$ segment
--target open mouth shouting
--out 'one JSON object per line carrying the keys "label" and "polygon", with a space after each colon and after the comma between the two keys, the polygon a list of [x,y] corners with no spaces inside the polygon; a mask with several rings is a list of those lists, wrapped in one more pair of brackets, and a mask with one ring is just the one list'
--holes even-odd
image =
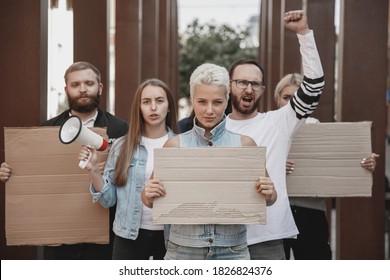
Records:
{"label": "open mouth shouting", "polygon": [[240,99],[244,102],[242,102],[243,106],[248,108],[249,107],[253,106],[255,100],[254,96],[250,95],[245,95]]}

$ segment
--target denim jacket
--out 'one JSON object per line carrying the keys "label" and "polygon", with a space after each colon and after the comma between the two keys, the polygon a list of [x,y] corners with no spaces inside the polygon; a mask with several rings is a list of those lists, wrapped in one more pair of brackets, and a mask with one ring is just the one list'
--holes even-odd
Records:
{"label": "denim jacket", "polygon": [[[187,225],[175,224],[171,226],[169,240],[179,245],[194,247],[209,247],[213,246],[230,247],[246,243],[246,229],[245,225],[215,225],[211,224],[201,225]],[[211,146],[220,147],[241,146],[241,142],[240,135],[229,131],[225,129],[226,118],[215,127],[211,132],[212,136],[210,140],[206,139],[204,135],[205,131],[194,123],[193,129],[179,135],[180,147],[196,147]]]}
{"label": "denim jacket", "polygon": [[[128,179],[125,186],[117,187],[114,182],[114,176],[116,161],[121,151],[121,147],[124,140],[124,136],[114,141],[109,154],[105,167],[103,177],[104,185],[101,191],[97,193],[92,184],[90,190],[93,198],[93,202],[99,202],[103,207],[108,208],[116,205],[115,219],[113,223],[113,230],[115,234],[123,238],[135,240],[137,238],[141,220],[143,204],[141,200],[141,194],[143,190],[145,182],[144,175],[146,166],[146,162],[148,157],[146,148],[138,143],[135,149],[128,171]],[[170,129],[167,136],[172,137],[174,134]]]}

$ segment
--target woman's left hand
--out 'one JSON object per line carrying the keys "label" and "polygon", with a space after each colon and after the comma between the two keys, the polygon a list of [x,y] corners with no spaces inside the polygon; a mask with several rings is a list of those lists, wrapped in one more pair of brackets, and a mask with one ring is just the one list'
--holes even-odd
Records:
{"label": "woman's left hand", "polygon": [[142,191],[141,198],[144,205],[150,208],[154,207],[153,206],[153,202],[156,197],[162,197],[166,195],[166,191],[162,183],[159,179],[153,178],[155,179],[151,179],[145,183],[143,193]]}
{"label": "woman's left hand", "polygon": [[266,205],[269,206],[273,204],[276,201],[277,195],[275,188],[273,183],[269,177],[259,177],[259,178],[256,184],[257,191],[262,194],[263,194],[266,200]]}

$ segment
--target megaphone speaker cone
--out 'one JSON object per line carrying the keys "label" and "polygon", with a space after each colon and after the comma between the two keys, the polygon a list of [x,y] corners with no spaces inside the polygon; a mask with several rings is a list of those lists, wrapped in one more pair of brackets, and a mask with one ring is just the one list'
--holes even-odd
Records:
{"label": "megaphone speaker cone", "polygon": [[89,129],[83,125],[80,118],[76,116],[72,116],[61,126],[59,134],[60,141],[65,144],[69,144],[75,141],[83,145],[91,145],[95,147],[99,151],[104,151],[108,146],[108,141],[104,138],[98,134]]}
{"label": "megaphone speaker cone", "polygon": [[[78,142],[83,145],[90,145],[95,147],[99,151],[104,151],[108,146],[108,141],[103,137],[84,126],[83,126],[80,118],[76,116],[71,116],[61,127],[59,133],[59,137],[61,142],[65,144],[69,144],[74,141]],[[84,169],[88,163],[89,159],[84,161],[84,160],[79,163],[80,168]]]}
{"label": "megaphone speaker cone", "polygon": [[63,144],[69,144],[76,140],[78,138],[82,128],[82,124],[80,118],[76,116],[71,116],[61,127],[59,132],[59,136],[60,140]]}

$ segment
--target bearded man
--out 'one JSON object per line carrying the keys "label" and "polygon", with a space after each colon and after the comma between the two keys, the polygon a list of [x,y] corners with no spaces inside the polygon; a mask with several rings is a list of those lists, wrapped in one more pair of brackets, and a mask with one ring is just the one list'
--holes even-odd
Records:
{"label": "bearded man", "polygon": [[[65,82],[65,90],[68,100],[69,108],[57,116],[44,122],[41,126],[61,126],[71,116],[78,116],[85,127],[103,127],[107,128],[107,134],[110,139],[118,138],[126,134],[128,129],[128,123],[99,108],[99,104],[103,89],[100,72],[95,66],[88,62],[74,62],[66,71],[64,76]],[[93,244],[87,243],[56,246],[44,246],[43,259],[62,260],[76,260],[85,259],[90,260],[101,259],[106,260],[112,258],[112,230],[110,230],[110,244]],[[3,161],[0,168],[0,181],[7,182],[12,174],[12,167]],[[112,228],[112,224],[115,214],[115,207],[110,209],[110,229]],[[105,163],[101,163],[102,171]]]}

